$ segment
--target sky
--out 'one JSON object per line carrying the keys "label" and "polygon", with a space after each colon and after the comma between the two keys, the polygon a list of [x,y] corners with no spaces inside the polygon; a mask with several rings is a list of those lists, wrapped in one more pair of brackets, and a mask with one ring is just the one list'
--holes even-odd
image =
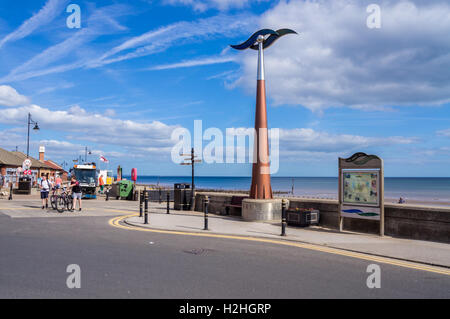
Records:
{"label": "sky", "polygon": [[[114,169],[120,164],[127,176],[134,166],[140,175],[176,176],[190,174],[190,168],[173,162],[170,154],[177,141],[171,136],[176,129],[185,128],[193,133],[194,121],[201,119],[203,130],[210,128],[243,130],[254,127],[257,54],[254,50],[237,51],[228,45],[242,43],[256,30],[289,28],[297,31],[299,35],[286,35],[265,51],[265,72],[269,128],[279,128],[279,169],[275,176],[337,176],[338,158],[361,152],[378,155],[384,160],[385,175],[396,177],[450,177],[450,3],[446,0],[389,1],[385,0],[293,1],[235,0],[105,0],[101,1],[31,0],[29,1],[0,1],[0,148],[26,152],[28,112],[41,128],[30,135],[30,155],[37,157],[40,144],[46,146],[46,158],[73,166],[73,160],[85,154],[85,147],[92,151],[87,160],[98,162],[101,154],[110,161],[108,168]],[[205,163],[197,165],[197,174],[207,176],[251,176],[251,163]],[[380,7],[380,28],[368,28],[367,21],[372,13],[366,8],[373,3]],[[67,20],[74,23],[70,3],[80,7],[80,28],[69,28]]]}

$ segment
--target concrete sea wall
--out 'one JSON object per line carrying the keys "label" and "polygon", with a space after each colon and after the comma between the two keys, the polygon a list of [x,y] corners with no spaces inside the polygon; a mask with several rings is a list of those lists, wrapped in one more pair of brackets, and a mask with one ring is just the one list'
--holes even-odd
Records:
{"label": "concrete sea wall", "polygon": [[[431,207],[418,205],[396,204],[385,204],[385,235],[390,236],[403,238],[434,241],[450,243],[450,208],[442,207]],[[338,212],[338,202],[334,200],[301,198],[289,198],[289,208],[312,208],[320,210],[320,225],[325,227],[337,229],[339,217]],[[210,197],[209,212],[215,214],[226,214],[226,205],[231,203],[232,196],[243,196],[242,194],[222,193],[215,193],[211,192],[207,193],[200,192],[196,194],[195,203],[196,210],[201,211],[202,203],[206,194]],[[345,218],[344,221],[344,230],[377,234],[379,230],[379,221]],[[240,216],[240,210],[234,208],[230,208],[230,215]]]}

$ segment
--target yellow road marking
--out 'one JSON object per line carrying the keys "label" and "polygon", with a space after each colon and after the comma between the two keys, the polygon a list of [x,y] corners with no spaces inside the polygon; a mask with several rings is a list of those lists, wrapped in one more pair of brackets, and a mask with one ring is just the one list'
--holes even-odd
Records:
{"label": "yellow road marking", "polygon": [[441,274],[450,276],[450,269],[441,268],[441,267],[430,266],[404,261],[389,258],[385,257],[368,255],[363,253],[352,252],[344,250],[322,246],[310,244],[288,241],[263,238],[229,235],[188,232],[167,230],[153,229],[127,225],[121,225],[120,222],[127,218],[139,216],[136,214],[122,216],[116,217],[109,220],[109,225],[119,228],[130,230],[134,230],[148,232],[189,236],[204,237],[242,240],[268,243],[301,248],[328,253],[355,258],[364,260],[377,262],[418,270]]}

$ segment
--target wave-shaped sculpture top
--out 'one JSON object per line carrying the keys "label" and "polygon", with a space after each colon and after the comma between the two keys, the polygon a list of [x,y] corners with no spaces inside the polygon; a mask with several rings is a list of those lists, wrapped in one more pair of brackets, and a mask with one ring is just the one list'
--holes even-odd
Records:
{"label": "wave-shaped sculpture top", "polygon": [[280,29],[276,31],[269,29],[263,29],[254,33],[249,39],[242,43],[237,45],[229,45],[233,48],[239,50],[244,50],[250,48],[258,51],[258,44],[256,43],[259,36],[264,36],[270,35],[264,39],[263,44],[263,49],[265,49],[272,45],[276,40],[283,36],[287,34],[298,34],[294,30],[288,29]]}

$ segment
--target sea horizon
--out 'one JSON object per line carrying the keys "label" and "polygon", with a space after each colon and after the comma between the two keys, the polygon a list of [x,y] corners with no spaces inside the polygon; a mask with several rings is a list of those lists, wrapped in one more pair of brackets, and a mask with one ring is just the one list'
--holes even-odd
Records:
{"label": "sea horizon", "polygon": [[[450,202],[450,177],[385,177],[385,198],[390,199],[397,199],[401,197],[407,200],[430,202],[445,203]],[[337,199],[338,191],[338,177],[293,177],[271,176],[272,188],[274,192],[282,192],[292,196],[313,197]],[[226,191],[241,190],[249,190],[251,182],[251,176],[195,176],[195,185],[197,189],[213,189]],[[172,176],[142,175],[137,178],[137,184],[149,184],[170,187],[175,183],[191,183],[191,176]],[[123,175],[124,178],[130,179],[130,176]]]}

